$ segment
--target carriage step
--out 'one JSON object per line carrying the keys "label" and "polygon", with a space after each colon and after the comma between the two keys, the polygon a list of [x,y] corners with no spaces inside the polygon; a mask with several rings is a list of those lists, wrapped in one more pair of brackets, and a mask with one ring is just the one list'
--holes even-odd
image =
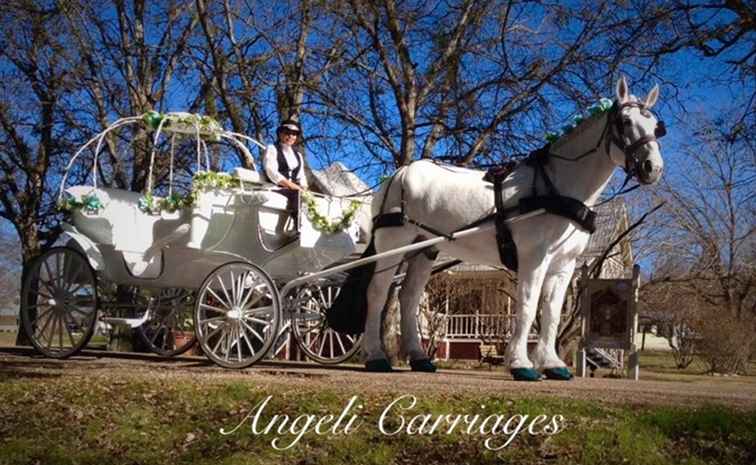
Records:
{"label": "carriage step", "polygon": [[140,326],[146,322],[149,318],[149,310],[140,318],[126,318],[108,317],[104,317],[100,318],[100,321],[105,323],[117,325],[124,325],[128,326],[132,328],[136,328]]}

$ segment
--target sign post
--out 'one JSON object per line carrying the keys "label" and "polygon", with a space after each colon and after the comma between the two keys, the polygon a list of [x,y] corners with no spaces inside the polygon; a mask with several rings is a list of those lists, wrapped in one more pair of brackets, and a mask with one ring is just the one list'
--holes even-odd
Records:
{"label": "sign post", "polygon": [[586,351],[593,349],[617,349],[629,352],[628,373],[635,380],[639,380],[639,354],[635,343],[638,321],[638,294],[640,275],[640,266],[634,265],[631,279],[587,279],[584,272],[580,283],[583,287],[582,310],[583,315],[581,332],[582,338],[581,348],[578,358],[578,374],[585,378],[587,369],[586,356]]}

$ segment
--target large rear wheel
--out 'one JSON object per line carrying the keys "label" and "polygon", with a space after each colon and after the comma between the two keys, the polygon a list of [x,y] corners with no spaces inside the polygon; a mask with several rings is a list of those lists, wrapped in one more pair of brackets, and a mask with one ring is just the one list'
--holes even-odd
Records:
{"label": "large rear wheel", "polygon": [[200,288],[195,307],[195,326],[198,340],[205,355],[218,365],[228,368],[245,368],[255,363],[265,356],[278,336],[282,316],[279,294],[271,278],[258,266],[244,262],[235,262],[221,266],[211,273]]}
{"label": "large rear wheel", "polygon": [[21,317],[23,328],[34,347],[45,356],[56,358],[65,358],[74,355],[87,345],[93,333],[97,314],[97,279],[87,259],[78,251],[65,247],[56,247],[50,249],[31,262],[26,271],[21,294]]}

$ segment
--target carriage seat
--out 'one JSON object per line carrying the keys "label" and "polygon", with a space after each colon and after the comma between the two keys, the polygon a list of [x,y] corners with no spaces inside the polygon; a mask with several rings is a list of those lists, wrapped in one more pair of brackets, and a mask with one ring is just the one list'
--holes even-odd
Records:
{"label": "carriage seat", "polygon": [[233,177],[237,178],[244,183],[259,184],[265,183],[265,180],[261,177],[260,173],[255,170],[246,169],[244,168],[238,167],[234,169],[232,173],[231,173]]}
{"label": "carriage seat", "polygon": [[94,189],[90,186],[73,186],[65,191],[76,198],[89,194],[96,194],[104,207],[95,214],[77,211],[73,215],[74,226],[91,240],[100,245],[112,245],[115,250],[122,252],[131,273],[136,276],[147,278],[158,276],[162,265],[160,251],[168,245],[180,244],[188,240],[190,229],[189,212],[183,211],[163,215],[143,212],[139,207],[139,200],[143,194],[119,189],[105,188]]}

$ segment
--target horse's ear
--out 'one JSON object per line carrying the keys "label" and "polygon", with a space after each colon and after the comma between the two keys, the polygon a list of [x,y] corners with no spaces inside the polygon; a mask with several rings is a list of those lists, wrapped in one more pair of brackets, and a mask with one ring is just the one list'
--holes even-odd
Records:
{"label": "horse's ear", "polygon": [[624,75],[620,77],[617,83],[616,89],[616,93],[617,101],[621,104],[627,102],[629,99],[629,90],[627,82]]}
{"label": "horse's ear", "polygon": [[659,87],[657,83],[652,89],[647,96],[643,105],[648,109],[652,108],[657,102],[659,95]]}

